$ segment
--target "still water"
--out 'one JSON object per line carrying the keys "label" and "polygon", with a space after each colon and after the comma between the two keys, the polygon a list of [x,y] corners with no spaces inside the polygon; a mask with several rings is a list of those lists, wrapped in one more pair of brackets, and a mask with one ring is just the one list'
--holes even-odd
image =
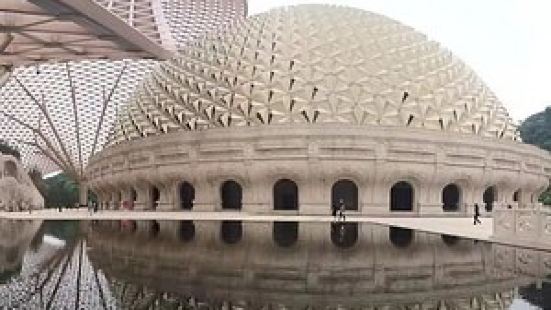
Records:
{"label": "still water", "polygon": [[173,221],[161,222],[151,221],[53,222],[0,220],[0,309],[318,309],[551,309],[551,285],[547,283],[551,272],[551,253],[469,240],[447,235],[440,235],[375,225],[350,223],[243,222],[231,221]]}

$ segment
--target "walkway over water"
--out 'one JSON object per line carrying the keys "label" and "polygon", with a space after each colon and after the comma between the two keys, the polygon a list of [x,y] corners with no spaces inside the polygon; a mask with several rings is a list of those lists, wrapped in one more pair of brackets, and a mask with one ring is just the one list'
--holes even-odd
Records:
{"label": "walkway over water", "polygon": [[[27,212],[0,212],[0,219],[30,220],[129,220],[144,221],[148,220],[167,221],[191,220],[198,221],[210,221],[233,220],[255,222],[292,221],[301,222],[332,222],[334,218],[330,216],[308,215],[269,215],[239,212],[182,212],[128,211],[104,210],[91,214],[85,209],[64,209],[61,213],[54,209],[45,209],[38,211],[33,211],[31,215]],[[346,218],[346,222],[358,222],[394,226],[413,229],[426,232],[451,235],[478,240],[538,249],[551,250],[548,246],[536,243],[522,242],[513,240],[493,239],[493,218],[482,218],[482,224],[474,226],[472,218],[468,217],[374,217],[354,215],[350,214]]]}
{"label": "walkway over water", "polygon": [[[0,218],[11,219],[62,220],[158,220],[162,221],[169,220],[194,220],[198,221],[207,220],[237,220],[255,222],[289,221],[306,222],[332,222],[334,218],[330,216],[308,215],[265,215],[241,212],[181,212],[129,211],[99,211],[91,215],[84,209],[69,209],[59,212],[55,209],[45,209],[38,211],[33,211],[31,215],[27,212],[0,212]],[[424,217],[372,217],[353,215],[347,215],[346,222],[363,222],[404,227],[429,232],[454,235],[469,238],[483,240],[491,240],[493,222],[491,218],[482,218],[482,225],[473,226],[472,218],[462,217],[445,218],[441,217],[430,218]]]}

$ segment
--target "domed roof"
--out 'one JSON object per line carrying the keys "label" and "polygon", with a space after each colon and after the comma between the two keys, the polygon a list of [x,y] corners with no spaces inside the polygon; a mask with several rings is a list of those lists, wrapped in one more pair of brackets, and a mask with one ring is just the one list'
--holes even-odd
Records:
{"label": "domed roof", "polygon": [[221,32],[210,34],[183,50],[179,57],[159,65],[143,83],[130,102],[119,114],[119,121],[112,135],[112,143],[178,130],[197,130],[214,127],[253,126],[269,124],[316,123],[336,123],[372,126],[397,126],[471,134],[506,139],[517,139],[516,127],[500,102],[471,69],[449,52],[411,28],[389,18],[359,9],[322,5],[300,5],[272,10],[252,17]]}

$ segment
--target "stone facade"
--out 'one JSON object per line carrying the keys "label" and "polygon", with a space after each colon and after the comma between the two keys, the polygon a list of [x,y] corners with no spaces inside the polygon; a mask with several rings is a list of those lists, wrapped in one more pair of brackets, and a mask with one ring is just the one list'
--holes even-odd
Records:
{"label": "stone facade", "polygon": [[[182,205],[180,189],[182,182],[190,183],[195,190],[193,211],[208,211],[223,210],[221,187],[226,180],[235,180],[242,188],[241,210],[254,213],[307,214],[328,214],[332,200],[332,186],[339,180],[351,180],[357,187],[357,211],[350,211],[362,214],[428,215],[443,214],[443,188],[454,183],[460,191],[457,205],[450,214],[470,214],[475,203],[485,206],[484,193],[489,186],[495,187],[494,206],[513,204],[529,206],[537,202],[537,197],[547,187],[551,171],[551,158],[547,152],[519,142],[431,131],[378,126],[368,128],[350,125],[310,125],[268,126],[254,128],[217,128],[200,132],[174,133],[131,141],[111,147],[92,158],[87,171],[88,185],[99,196],[104,208],[119,208],[122,201],[135,200],[135,209],[178,210]],[[281,179],[293,180],[298,188],[298,210],[288,211],[274,210],[274,184]],[[401,180],[412,186],[411,208],[408,212],[391,211],[391,188]]]}
{"label": "stone facade", "polygon": [[551,206],[544,206],[540,204],[534,204],[530,206],[521,206],[515,204],[506,206],[502,206],[496,209],[494,215],[493,239],[497,241],[503,240],[509,242],[513,242],[527,246],[536,246],[540,248],[551,249]]}
{"label": "stone facade", "polygon": [[86,178],[106,208],[118,208],[122,203],[140,209],[171,210],[181,208],[202,211],[237,209],[257,213],[329,214],[330,206],[341,206],[362,214],[386,214],[391,210],[398,214],[436,215],[448,211],[469,215],[477,202],[489,212],[495,205],[514,203],[525,205],[536,203],[538,194],[546,188],[551,171],[551,158],[548,153],[519,142],[516,126],[501,103],[468,66],[422,34],[390,18],[357,9],[322,5],[300,5],[259,14],[218,33],[211,34],[193,43],[174,59],[160,64],[140,86],[126,106],[121,109],[109,140],[110,147],[90,159]]}
{"label": "stone facade", "polygon": [[28,210],[29,208],[36,209],[40,209],[44,208],[44,199],[34,185],[32,181],[19,161],[11,155],[4,155],[0,153],[0,211],[19,211]]}

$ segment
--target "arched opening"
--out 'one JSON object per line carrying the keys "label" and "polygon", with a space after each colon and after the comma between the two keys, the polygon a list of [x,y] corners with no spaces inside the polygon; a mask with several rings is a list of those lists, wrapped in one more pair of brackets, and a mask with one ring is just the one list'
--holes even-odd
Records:
{"label": "arched opening", "polygon": [[333,207],[334,206],[338,207],[342,204],[344,204],[346,210],[358,210],[358,188],[356,184],[352,181],[347,179],[343,179],[334,183],[332,187],[331,203]]}
{"label": "arched opening", "polygon": [[408,247],[412,242],[414,238],[414,231],[410,229],[398,227],[390,227],[389,230],[389,238],[392,244],[396,246],[396,247],[403,248]]}
{"label": "arched opening", "polygon": [[287,179],[281,179],[276,182],[273,188],[273,194],[274,210],[298,210],[299,201],[298,192],[298,188],[295,182],[291,180]]}
{"label": "arched opening", "polygon": [[490,213],[493,209],[494,202],[496,201],[496,197],[497,193],[495,186],[490,186],[484,191],[483,196],[483,201],[485,205],[485,210]]}
{"label": "arched opening", "polygon": [[441,238],[446,245],[451,246],[452,246],[456,244],[460,241],[460,238],[456,236],[444,234],[443,235],[442,233]]}
{"label": "arched opening", "polygon": [[281,247],[289,247],[293,245],[297,242],[298,238],[298,222],[273,222],[273,238],[276,244]]}
{"label": "arched opening", "polygon": [[242,222],[240,221],[223,221],[222,220],[220,234],[221,232],[221,239],[227,244],[234,244],[240,241],[242,237],[243,231],[242,226]]}
{"label": "arched opening", "polygon": [[134,204],[137,200],[137,191],[133,188],[131,188],[131,200]]}
{"label": "arched opening", "polygon": [[156,210],[159,205],[160,196],[160,192],[158,188],[156,186],[152,186],[150,190],[151,190],[150,195],[150,209]]}
{"label": "arched opening", "polygon": [[149,230],[150,236],[151,238],[155,238],[159,235],[160,231],[160,225],[158,221],[154,220],[153,219],[150,223],[150,232]]}
{"label": "arched opening", "polygon": [[460,189],[457,185],[452,183],[445,186],[442,192],[442,198],[443,210],[446,211],[459,211],[460,200],[461,198]]}
{"label": "arched opening", "polygon": [[193,240],[195,236],[195,226],[193,221],[187,220],[183,220],[185,221],[180,221],[179,225],[178,236],[180,241],[185,242],[189,242]]}
{"label": "arched opening", "polygon": [[242,206],[242,189],[241,185],[237,182],[233,180],[228,180],[223,183],[221,187],[221,191],[222,209],[241,210]]}
{"label": "arched opening", "polygon": [[193,209],[194,202],[195,196],[195,190],[193,186],[189,183],[184,181],[180,184],[179,189],[180,204],[180,208],[185,210],[189,210]]}
{"label": "arched opening", "polygon": [[405,181],[401,181],[394,184],[391,189],[390,194],[390,211],[413,211],[414,195],[414,191],[413,186],[409,183]]}
{"label": "arched opening", "polygon": [[12,177],[17,179],[17,166],[13,161],[9,161],[9,160],[4,163],[4,176],[7,177]]}
{"label": "arched opening", "polygon": [[338,222],[331,222],[331,237],[332,243],[338,247],[343,248],[347,248],[351,247],[357,243],[358,237],[358,223],[354,223],[352,222],[348,223]]}
{"label": "arched opening", "polygon": [[519,203],[521,199],[521,190],[519,189],[513,193],[513,202]]}

